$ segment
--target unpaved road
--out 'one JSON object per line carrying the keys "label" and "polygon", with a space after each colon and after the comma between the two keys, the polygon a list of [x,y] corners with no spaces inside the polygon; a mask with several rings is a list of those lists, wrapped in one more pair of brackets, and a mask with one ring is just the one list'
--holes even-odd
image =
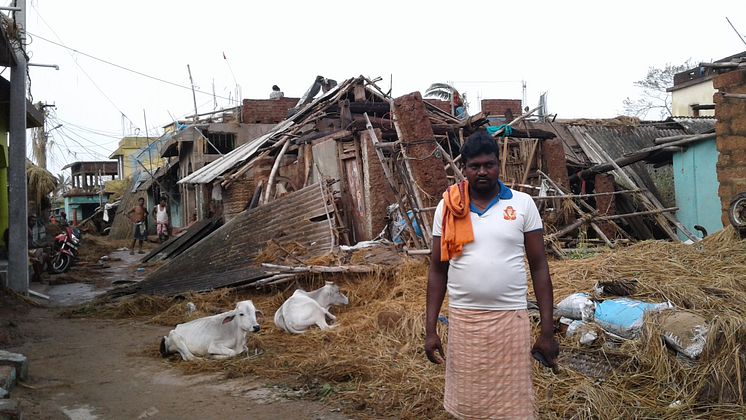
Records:
{"label": "unpaved road", "polygon": [[260,378],[247,378],[224,379],[222,375],[208,374],[186,375],[156,356],[160,337],[168,333],[169,328],[150,325],[134,320],[70,319],[59,316],[63,307],[85,302],[109,288],[113,280],[137,281],[143,273],[136,271],[138,256],[129,256],[125,250],[112,253],[112,263],[97,275],[95,270],[85,270],[82,263],[70,271],[70,276],[85,276],[85,283],[72,283],[49,286],[33,283],[31,288],[52,297],[45,307],[32,307],[0,295],[0,348],[24,354],[29,358],[29,378],[11,391],[11,397],[20,401],[23,416],[27,419],[224,419],[342,419],[347,418],[335,409],[313,401],[301,400],[292,390],[268,383]]}
{"label": "unpaved road", "polygon": [[20,336],[14,340],[23,342],[7,349],[25,354],[29,360],[29,378],[26,382],[27,386],[17,386],[12,392],[12,397],[21,401],[23,416],[29,419],[108,419],[112,418],[203,419],[237,418],[254,419],[344,419],[343,415],[321,404],[292,398],[292,392],[271,386],[255,378],[224,379],[219,375],[183,375],[164,361],[144,354],[150,349],[156,350],[159,337],[168,332],[168,328],[152,326],[128,320],[68,319],[59,317],[56,310],[44,308],[34,308],[11,317]]}

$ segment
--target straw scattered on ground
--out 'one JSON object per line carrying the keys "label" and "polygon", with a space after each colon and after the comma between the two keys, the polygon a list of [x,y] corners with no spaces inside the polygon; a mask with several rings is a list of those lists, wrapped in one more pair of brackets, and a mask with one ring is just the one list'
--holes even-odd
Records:
{"label": "straw scattered on ground", "polygon": [[[641,339],[616,346],[579,347],[572,339],[560,337],[563,350],[560,370],[556,374],[535,365],[534,379],[540,418],[720,418],[746,414],[743,403],[746,380],[746,241],[739,241],[729,229],[696,245],[650,241],[607,252],[588,259],[551,262],[556,301],[575,291],[591,292],[596,281],[635,279],[638,285],[634,298],[655,302],[666,301],[704,316],[712,324],[707,344],[698,361],[693,362],[676,355],[663,344],[656,324],[649,321]],[[100,314],[117,317],[145,317],[151,322],[169,325],[232,308],[237,300],[250,298],[265,314],[262,333],[250,336],[250,355],[224,361],[207,360],[189,363],[173,358],[167,362],[189,373],[224,372],[229,377],[297,378],[297,386],[324,400],[340,404],[364,417],[446,418],[442,409],[443,367],[429,364],[422,350],[427,267],[422,261],[407,261],[394,271],[362,276],[334,277],[351,302],[344,308],[333,307],[340,326],[329,332],[312,331],[296,336],[279,332],[272,323],[273,313],[295,288],[273,293],[238,293],[226,290],[176,299],[141,296],[120,303],[97,308]],[[311,277],[303,284],[309,289],[323,285],[324,277]],[[198,311],[189,315],[185,310],[188,300],[196,304]],[[582,366],[590,367],[590,372],[580,373]]]}

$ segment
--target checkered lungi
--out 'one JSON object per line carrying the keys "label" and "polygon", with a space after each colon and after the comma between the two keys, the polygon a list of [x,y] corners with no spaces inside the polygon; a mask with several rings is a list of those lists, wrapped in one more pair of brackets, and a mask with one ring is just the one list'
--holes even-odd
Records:
{"label": "checkered lungi", "polygon": [[449,310],[448,342],[446,364],[444,408],[457,418],[470,419],[535,419],[535,405],[532,384],[531,332],[527,311],[491,311],[451,308]]}

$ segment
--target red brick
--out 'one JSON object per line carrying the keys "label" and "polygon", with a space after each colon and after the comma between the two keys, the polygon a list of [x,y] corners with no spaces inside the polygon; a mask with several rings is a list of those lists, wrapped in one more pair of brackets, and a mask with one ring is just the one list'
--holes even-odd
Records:
{"label": "red brick", "polygon": [[732,166],[746,166],[746,148],[743,149],[720,152],[718,160],[718,167],[725,168]]}
{"label": "red brick", "polygon": [[716,76],[713,81],[713,85],[715,89],[721,89],[730,87],[740,85],[746,84],[746,70],[736,70]]}
{"label": "red brick", "polygon": [[730,130],[731,134],[738,136],[746,136],[746,112],[740,118],[736,118],[731,121],[730,126]]}
{"label": "red brick", "polygon": [[717,137],[716,144],[717,150],[722,153],[731,151],[746,150],[746,136],[724,135],[718,135]]}
{"label": "red brick", "polygon": [[746,179],[746,166],[738,165],[739,166],[718,167],[718,180],[725,180]]}
{"label": "red brick", "polygon": [[402,141],[408,157],[413,159],[409,161],[412,171],[412,175],[417,185],[413,188],[419,188],[425,207],[433,206],[437,204],[442,194],[448,186],[448,182],[442,159],[435,152],[436,146],[431,124],[424,105],[419,91],[394,99],[394,107],[402,135]]}
{"label": "red brick", "polygon": [[425,102],[435,106],[441,110],[447,113],[451,114],[451,105],[449,101],[445,101],[437,99],[425,99]]}
{"label": "red brick", "polygon": [[506,115],[508,110],[515,116],[518,116],[522,114],[522,101],[517,99],[483,99],[481,102],[482,111],[490,115]]}
{"label": "red brick", "polygon": [[242,110],[242,121],[249,124],[258,123],[275,124],[286,119],[288,110],[294,107],[298,102],[300,98],[283,98],[279,99],[244,99]]}

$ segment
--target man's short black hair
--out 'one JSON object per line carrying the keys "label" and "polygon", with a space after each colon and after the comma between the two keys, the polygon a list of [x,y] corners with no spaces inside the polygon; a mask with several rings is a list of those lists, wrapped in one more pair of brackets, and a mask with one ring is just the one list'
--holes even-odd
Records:
{"label": "man's short black hair", "polygon": [[144,202],[145,201],[144,197],[140,197],[139,196],[138,201],[143,201]]}
{"label": "man's short black hair", "polygon": [[469,136],[465,142],[461,149],[462,160],[465,164],[470,159],[485,154],[493,154],[499,158],[499,153],[497,145],[494,138],[488,134],[486,130],[480,129]]}

